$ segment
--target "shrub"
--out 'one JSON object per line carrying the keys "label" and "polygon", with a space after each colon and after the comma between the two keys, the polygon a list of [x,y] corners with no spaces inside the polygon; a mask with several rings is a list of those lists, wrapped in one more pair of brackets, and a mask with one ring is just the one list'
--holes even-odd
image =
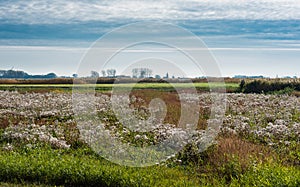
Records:
{"label": "shrub", "polygon": [[249,93],[267,93],[286,94],[291,94],[294,90],[299,91],[300,91],[300,82],[287,82],[273,81],[275,82],[270,81],[254,80],[254,81],[246,83],[242,82],[240,84],[239,90],[240,92]]}

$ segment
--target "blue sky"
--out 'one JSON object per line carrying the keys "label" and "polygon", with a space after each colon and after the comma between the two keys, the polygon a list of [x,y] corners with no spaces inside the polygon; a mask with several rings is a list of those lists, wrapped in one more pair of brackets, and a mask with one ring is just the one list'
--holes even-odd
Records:
{"label": "blue sky", "polygon": [[[9,69],[13,67],[32,73],[43,73],[54,72],[60,75],[71,75],[77,71],[77,67],[83,55],[91,44],[105,33],[122,25],[142,21],[158,21],[172,23],[191,31],[203,40],[210,49],[218,62],[223,76],[232,76],[237,74],[275,76],[300,76],[300,1],[294,0],[194,0],[182,1],[178,0],[166,1],[134,1],[130,0],[116,1],[89,1],[85,0],[77,1],[19,1],[15,0],[7,1],[0,0],[0,69]],[[195,73],[190,73],[194,76],[202,76]],[[162,72],[153,72],[160,74]]]}

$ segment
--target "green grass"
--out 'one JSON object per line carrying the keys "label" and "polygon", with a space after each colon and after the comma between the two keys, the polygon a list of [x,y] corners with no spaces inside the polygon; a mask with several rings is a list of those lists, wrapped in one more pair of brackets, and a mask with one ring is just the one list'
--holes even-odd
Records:
{"label": "green grass", "polygon": [[[209,91],[209,89],[220,88],[224,86],[224,84],[222,83],[210,83],[212,84],[204,83],[176,83],[172,84],[166,83],[142,83],[134,84],[131,83],[127,84],[95,84],[97,85],[89,84],[78,84],[75,86],[81,88],[90,87],[95,87],[95,90],[102,91],[104,91],[111,90],[113,86],[117,88],[127,88],[134,87],[134,89],[156,89],[163,90],[167,91],[174,90],[174,86],[176,88],[186,89],[194,87],[193,86],[198,90]],[[48,89],[48,91],[52,89],[53,90],[63,90],[68,91],[72,90],[73,86],[73,84],[1,84],[0,86],[0,90],[17,90],[22,91],[39,90]],[[238,88],[238,84],[236,83],[226,83],[225,85],[227,90],[232,91],[236,90]]]}
{"label": "green grass", "polygon": [[24,184],[29,183],[55,185],[78,186],[161,186],[197,186],[198,182],[193,176],[189,176],[183,169],[176,167],[172,168],[165,166],[155,166],[143,168],[131,168],[117,165],[103,159],[92,153],[87,149],[82,148],[77,150],[71,150],[67,151],[59,150],[55,150],[43,147],[44,148],[22,150],[15,152],[6,152],[2,151],[0,155],[0,181],[4,182]]}
{"label": "green grass", "polygon": [[[300,185],[300,166],[291,166],[282,164],[278,159],[274,160],[270,159],[259,163],[257,159],[249,160],[250,167],[243,168],[240,163],[237,156],[228,157],[226,162],[221,161],[219,166],[212,165],[210,158],[215,158],[217,149],[211,148],[201,154],[197,162],[191,163],[180,164],[169,161],[164,164],[149,167],[137,168],[122,166],[112,163],[102,158],[96,154],[89,148],[83,145],[78,148],[72,148],[68,150],[54,149],[46,145],[41,145],[34,148],[30,148],[22,146],[15,147],[14,151],[5,151],[0,149],[0,186],[51,186],[55,185],[70,186],[168,186],[287,186],[296,187]],[[217,159],[221,160],[222,155],[218,155]]]}
{"label": "green grass", "polygon": [[20,184],[10,183],[0,182],[0,186],[3,187],[50,187],[50,185],[41,184],[29,183],[25,184],[27,183]]}
{"label": "green grass", "polygon": [[269,163],[265,164],[261,164],[253,168],[240,176],[238,179],[234,179],[231,185],[234,186],[283,186],[296,187],[300,186],[300,168],[298,167],[289,166],[284,166],[274,163]]}

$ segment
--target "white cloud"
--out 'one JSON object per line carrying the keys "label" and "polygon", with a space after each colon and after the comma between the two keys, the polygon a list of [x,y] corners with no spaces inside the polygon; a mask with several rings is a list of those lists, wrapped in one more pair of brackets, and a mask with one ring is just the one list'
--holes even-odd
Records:
{"label": "white cloud", "polygon": [[78,21],[102,21],[137,20],[185,20],[208,19],[269,19],[273,20],[284,19],[300,19],[300,1],[296,0],[188,0],[184,1],[180,0],[161,1],[157,0],[153,1],[121,0],[88,1],[84,0],[80,1],[60,0],[46,1],[0,1],[0,19],[9,23],[28,23],[32,24],[41,23],[68,23]]}

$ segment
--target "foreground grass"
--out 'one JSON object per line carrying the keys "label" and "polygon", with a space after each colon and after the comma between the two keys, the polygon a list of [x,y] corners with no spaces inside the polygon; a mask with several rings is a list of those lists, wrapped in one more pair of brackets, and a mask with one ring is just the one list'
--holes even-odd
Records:
{"label": "foreground grass", "polygon": [[276,164],[265,164],[263,165],[259,165],[254,167],[249,171],[244,174],[243,174],[237,179],[233,179],[231,186],[280,186],[299,187],[300,185],[300,168],[298,167],[289,166],[289,167]]}
{"label": "foreground grass", "polygon": [[94,155],[87,149],[82,149],[65,151],[61,150],[54,150],[50,148],[40,148],[36,149],[27,149],[11,152],[2,151],[0,155],[0,181],[15,183],[25,183],[32,182],[44,184],[58,185],[77,186],[81,185],[88,186],[197,186],[198,183],[196,179],[190,176],[183,170],[179,168],[171,168],[164,166],[156,166],[144,168],[132,168],[116,165]]}
{"label": "foreground grass", "polygon": [[[12,151],[0,150],[0,182],[1,186],[12,186],[16,185],[33,186],[57,185],[68,186],[288,186],[295,187],[300,186],[300,167],[296,166],[283,164],[278,157],[274,159],[275,155],[259,145],[245,142],[235,138],[220,139],[220,144],[211,148],[197,156],[197,160],[195,156],[181,157],[183,163],[178,163],[171,160],[166,163],[150,167],[138,168],[127,167],[114,164],[100,157],[87,147],[83,146],[79,148],[72,148],[68,150],[54,149],[44,145],[32,149],[22,145]],[[231,144],[238,141],[241,145],[237,147]]]}

